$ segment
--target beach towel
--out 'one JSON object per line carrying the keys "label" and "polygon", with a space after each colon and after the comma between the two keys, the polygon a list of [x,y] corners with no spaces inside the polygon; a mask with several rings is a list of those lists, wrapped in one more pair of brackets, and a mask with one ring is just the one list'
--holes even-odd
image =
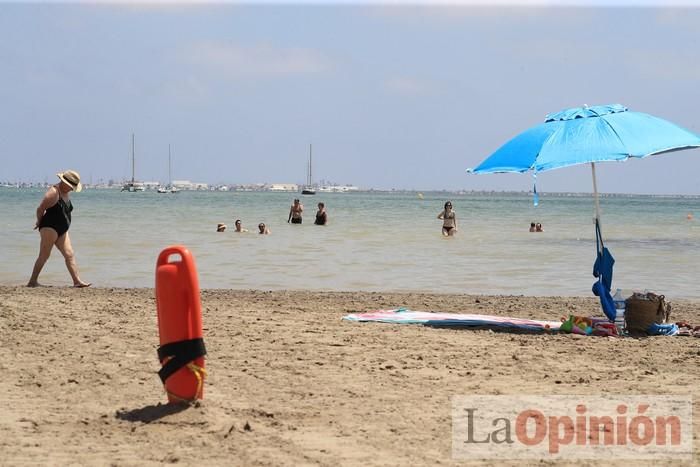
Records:
{"label": "beach towel", "polygon": [[475,314],[464,314],[418,311],[413,311],[406,308],[379,310],[364,313],[345,315],[344,320],[359,322],[379,322],[399,324],[420,324],[425,326],[440,327],[491,328],[497,329],[536,332],[558,331],[561,325],[561,321],[548,321]]}

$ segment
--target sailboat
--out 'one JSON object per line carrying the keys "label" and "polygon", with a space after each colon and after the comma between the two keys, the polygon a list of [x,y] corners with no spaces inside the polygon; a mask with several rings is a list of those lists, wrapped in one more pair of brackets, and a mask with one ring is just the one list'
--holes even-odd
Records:
{"label": "sailboat", "polygon": [[159,187],[157,191],[159,193],[177,193],[179,190],[172,185],[171,159],[171,147],[169,143],[169,153],[168,162],[169,182],[166,187]]}
{"label": "sailboat", "polygon": [[143,183],[135,181],[135,153],[134,146],[135,148],[134,139],[134,135],[132,132],[132,177],[130,182],[126,182],[122,187],[121,191],[136,192],[144,191],[145,189]]}
{"label": "sailboat", "polygon": [[310,143],[309,148],[309,158],[307,170],[307,180],[306,184],[302,189],[302,195],[315,195],[316,192],[312,184],[312,146]]}

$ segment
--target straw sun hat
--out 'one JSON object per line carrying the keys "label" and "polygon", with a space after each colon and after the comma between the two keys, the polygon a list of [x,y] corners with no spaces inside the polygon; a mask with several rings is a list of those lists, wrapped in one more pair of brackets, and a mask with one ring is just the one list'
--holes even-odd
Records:
{"label": "straw sun hat", "polygon": [[80,192],[82,189],[82,185],[80,181],[80,176],[78,172],[71,170],[66,170],[68,171],[58,173],[56,174],[60,180],[68,185],[76,192]]}

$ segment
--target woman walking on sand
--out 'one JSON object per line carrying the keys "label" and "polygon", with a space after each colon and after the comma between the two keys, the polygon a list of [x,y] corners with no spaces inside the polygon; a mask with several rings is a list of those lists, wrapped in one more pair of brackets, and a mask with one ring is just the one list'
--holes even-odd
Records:
{"label": "woman walking on sand", "polygon": [[92,284],[82,281],[79,277],[74,255],[68,232],[70,226],[73,207],[69,195],[71,191],[79,192],[83,189],[80,180],[80,176],[76,171],[68,170],[57,175],[61,181],[48,189],[36,211],[36,223],[33,229],[38,229],[40,234],[40,251],[27,286],[32,287],[39,286],[38,277],[44,265],[48,259],[54,245],[62,253],[67,268],[73,281],[74,287],[87,287]]}
{"label": "woman walking on sand", "polygon": [[457,231],[457,222],[456,213],[452,209],[452,205],[451,201],[447,201],[444,205],[444,210],[436,218],[443,220],[442,232],[443,236],[453,236]]}

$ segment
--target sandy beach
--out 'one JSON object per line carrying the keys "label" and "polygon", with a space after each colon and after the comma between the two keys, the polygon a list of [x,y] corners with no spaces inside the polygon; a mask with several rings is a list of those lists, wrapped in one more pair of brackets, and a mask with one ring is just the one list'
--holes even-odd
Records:
{"label": "sandy beach", "polygon": [[[62,465],[152,465],[171,462],[186,465],[418,465],[452,464],[450,398],[456,395],[547,394],[692,394],[696,414],[700,397],[700,340],[689,337],[624,339],[440,329],[419,326],[345,322],[340,319],[348,313],[403,306],[418,310],[478,313],[554,320],[569,312],[584,315],[599,314],[593,298],[449,295],[406,293],[330,293],[295,291],[202,290],[208,375],[203,402],[187,409],[170,409],[158,378],[156,309],[153,289],[131,289],[42,287],[36,289],[2,286],[0,290],[0,439],[1,465],[41,464]],[[697,322],[700,302],[673,301],[672,319]],[[697,460],[699,424],[696,416],[694,456]],[[606,464],[629,464],[611,459]]]}

